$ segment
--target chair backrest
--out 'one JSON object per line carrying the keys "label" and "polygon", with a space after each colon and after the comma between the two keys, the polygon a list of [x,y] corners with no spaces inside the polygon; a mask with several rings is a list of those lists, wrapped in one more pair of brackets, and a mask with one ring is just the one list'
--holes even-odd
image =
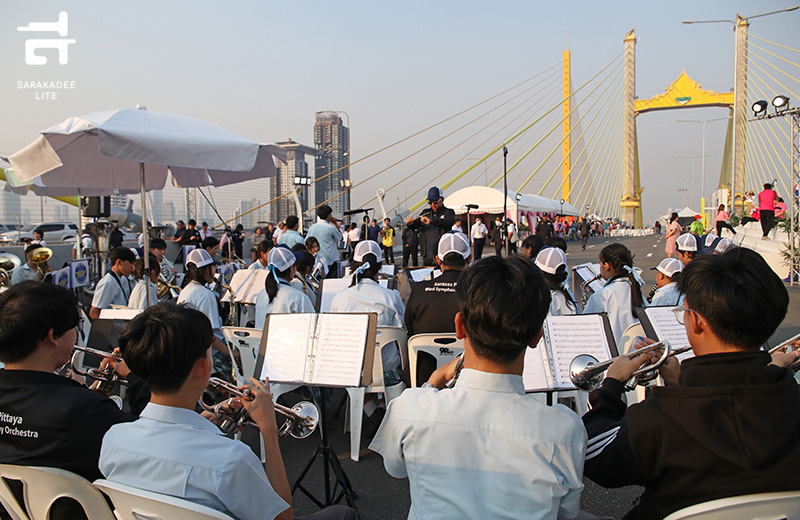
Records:
{"label": "chair backrest", "polygon": [[[62,469],[45,467],[34,467],[0,464],[0,501],[13,519],[48,520],[51,506],[58,498],[69,498],[81,504],[89,520],[114,520],[114,516],[103,496],[91,483],[80,476]],[[24,504],[20,504],[13,495],[6,479],[16,480],[22,483]]]}
{"label": "chair backrest", "polygon": [[107,495],[112,501],[117,520],[232,520],[231,517],[216,510],[186,500],[135,488],[118,483],[101,479],[94,482],[94,486]]}
{"label": "chair backrest", "polygon": [[458,340],[455,333],[448,334],[417,334],[408,339],[409,362],[411,375],[411,383],[412,387],[416,387],[424,381],[418,377],[422,358],[425,357],[434,361],[434,369],[439,367],[447,363],[464,350],[464,345],[463,340]]}
{"label": "chair backrest", "polygon": [[232,362],[236,368],[237,384],[250,384],[249,378],[255,375],[256,361],[260,346],[262,335],[262,331],[254,328],[236,327],[222,327],[222,332],[229,345],[232,345],[238,349],[241,359],[241,366],[238,365],[232,356]]}
{"label": "chair backrest", "polygon": [[788,492],[780,492],[744,495],[719,499],[690,506],[670,514],[665,520],[763,520],[800,519],[800,491],[792,491]]}
{"label": "chair backrest", "polygon": [[402,366],[404,368],[408,366],[408,337],[406,331],[399,327],[378,327],[376,333],[376,340],[375,353],[373,357],[372,383],[368,386],[384,388],[384,369],[382,359],[381,350],[383,346],[393,341],[397,341],[399,347]]}
{"label": "chair backrest", "polygon": [[640,322],[635,322],[626,328],[617,344],[618,353],[621,355],[629,351],[633,347],[634,339],[638,336],[646,337],[644,329]]}

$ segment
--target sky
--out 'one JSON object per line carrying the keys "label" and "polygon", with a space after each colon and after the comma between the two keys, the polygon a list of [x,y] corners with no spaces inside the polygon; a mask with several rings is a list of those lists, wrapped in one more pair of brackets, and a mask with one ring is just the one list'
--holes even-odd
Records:
{"label": "sky", "polygon": [[[253,140],[267,143],[290,139],[313,146],[314,113],[321,110],[347,111],[351,132],[351,157],[354,161],[494,95],[560,62],[563,49],[572,51],[572,85],[581,85],[622,51],[624,34],[635,27],[637,36],[637,94],[641,99],[659,94],[684,70],[705,89],[730,91],[733,81],[733,32],[729,23],[682,25],[681,20],[733,19],[737,13],[747,16],[794,6],[788,1],[675,1],[664,5],[649,2],[429,1],[382,2],[368,1],[190,1],[0,0],[0,155],[10,154],[34,140],[38,132],[69,117],[106,109],[145,105],[151,110],[177,113],[206,120]],[[725,108],[647,114],[637,119],[641,173],[646,221],[682,204],[689,195],[677,189],[688,186],[692,162],[674,156],[700,156],[702,126],[677,123],[677,119],[709,119],[727,116]],[[55,21],[61,10],[69,14],[68,64],[60,65],[52,52],[45,66],[26,65],[23,42],[32,35],[15,30],[29,23]],[[800,47],[800,10],[751,20],[750,32],[796,49]],[[402,148],[396,147],[352,167],[351,176],[355,184],[440,136],[434,131]],[[269,200],[266,181],[254,181],[245,185],[215,191],[215,200],[226,218],[241,198]],[[706,193],[714,187],[719,175],[725,124],[709,123],[706,136]],[[412,167],[409,163],[353,189],[353,206],[360,205]],[[17,88],[20,81],[75,81],[75,89],[58,91],[57,99],[37,99],[35,90]],[[435,165],[387,194],[387,203],[417,193],[420,199],[435,171]],[[28,194],[24,207],[40,208],[38,198]],[[698,160],[695,201],[701,194]],[[164,198],[177,200],[181,193],[171,189]],[[511,147],[509,160],[521,152]],[[454,173],[472,164],[465,161]],[[496,138],[484,150],[500,143]]]}

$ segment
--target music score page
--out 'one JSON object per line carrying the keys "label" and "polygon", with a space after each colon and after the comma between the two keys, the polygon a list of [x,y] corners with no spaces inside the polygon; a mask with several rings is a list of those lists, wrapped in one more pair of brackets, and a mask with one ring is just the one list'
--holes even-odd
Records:
{"label": "music score page", "polygon": [[267,341],[267,347],[264,354],[264,361],[261,373],[261,381],[265,376],[274,382],[303,382],[305,377],[308,354],[308,346],[312,340],[316,323],[316,314],[277,314],[269,316],[269,325]]}
{"label": "music score page", "polygon": [[574,358],[583,354],[588,354],[600,361],[611,359],[610,348],[602,315],[575,315],[573,316],[548,316],[544,325],[544,331],[553,379],[553,387],[561,389],[575,389],[569,377],[569,366]]}
{"label": "music score page", "polygon": [[[687,334],[684,326],[678,322],[673,311],[674,307],[662,307],[658,306],[645,308],[645,312],[659,341],[667,341],[673,349],[690,346]],[[693,357],[694,354],[691,350],[677,356],[680,361]]]}
{"label": "music score page", "polygon": [[345,320],[341,314],[320,314],[318,324],[318,335],[312,376],[310,380],[315,384],[337,386],[358,386],[361,379],[364,360],[364,347],[366,342],[370,316],[364,315],[347,316]]}

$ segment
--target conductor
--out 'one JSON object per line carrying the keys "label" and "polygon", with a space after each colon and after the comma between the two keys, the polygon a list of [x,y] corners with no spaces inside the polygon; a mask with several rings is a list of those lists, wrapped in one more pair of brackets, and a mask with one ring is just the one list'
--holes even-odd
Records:
{"label": "conductor", "polygon": [[444,206],[444,193],[439,187],[434,186],[429,189],[427,200],[430,207],[425,209],[419,217],[407,219],[406,223],[408,227],[421,233],[420,243],[424,266],[434,266],[434,258],[436,254],[439,240],[441,236],[452,228],[455,222],[455,212],[451,209]]}

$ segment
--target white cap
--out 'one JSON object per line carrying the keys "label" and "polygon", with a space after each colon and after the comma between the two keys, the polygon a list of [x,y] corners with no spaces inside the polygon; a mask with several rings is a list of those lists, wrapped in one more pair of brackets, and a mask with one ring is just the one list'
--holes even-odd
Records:
{"label": "white cap", "polygon": [[465,234],[461,232],[456,231],[443,234],[439,240],[437,254],[440,260],[443,260],[446,255],[454,252],[459,254],[465,259],[469,258],[471,254],[470,244]]}
{"label": "white cap", "polygon": [[361,262],[366,254],[374,254],[379,263],[382,257],[381,249],[377,242],[370,240],[363,240],[358,242],[355,248],[353,257],[354,261]]}
{"label": "white cap", "polygon": [[566,254],[563,250],[557,247],[548,247],[541,250],[537,255],[534,262],[542,271],[551,274],[555,274],[560,266],[567,264]]}
{"label": "white cap", "polygon": [[697,251],[697,241],[695,236],[691,233],[686,233],[677,238],[677,246],[678,250],[683,251]]}
{"label": "white cap", "polygon": [[719,237],[712,232],[709,232],[709,233],[705,235],[705,244],[709,244],[713,243],[713,241],[717,240]]}
{"label": "white cap", "polygon": [[214,263],[214,260],[206,250],[201,248],[194,248],[187,256],[186,263],[187,267],[190,264],[194,264],[195,267],[200,268]]}
{"label": "white cap", "polygon": [[726,238],[721,238],[715,247],[714,252],[719,253],[724,253],[733,247],[733,243],[730,239]]}
{"label": "white cap", "polygon": [[274,266],[277,270],[282,272],[287,270],[295,263],[296,259],[293,252],[289,248],[279,246],[271,249],[268,254],[268,266],[270,265]]}
{"label": "white cap", "polygon": [[655,268],[660,272],[666,276],[671,278],[674,274],[683,270],[683,263],[676,258],[667,258],[662,260],[659,265]]}

